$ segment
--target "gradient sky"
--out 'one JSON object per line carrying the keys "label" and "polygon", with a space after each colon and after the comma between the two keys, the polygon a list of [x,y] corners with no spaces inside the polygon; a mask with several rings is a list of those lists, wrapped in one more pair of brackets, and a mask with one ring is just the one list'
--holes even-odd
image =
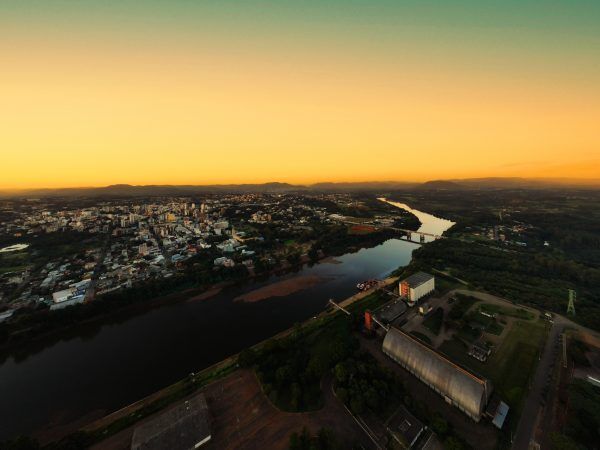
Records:
{"label": "gradient sky", "polygon": [[365,0],[265,1],[0,0],[0,188],[95,186],[117,183],[146,184],[194,184],[280,181],[303,183],[319,181],[411,180],[493,176],[600,178],[600,1],[586,1],[369,1]]}

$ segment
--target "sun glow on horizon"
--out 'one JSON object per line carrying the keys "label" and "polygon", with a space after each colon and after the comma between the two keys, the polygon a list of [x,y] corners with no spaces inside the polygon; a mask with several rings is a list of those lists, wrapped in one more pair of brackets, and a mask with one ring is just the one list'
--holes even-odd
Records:
{"label": "sun glow on horizon", "polygon": [[[600,34],[582,26],[579,32],[558,28],[571,42],[559,41],[536,23],[529,35],[519,28],[481,30],[481,42],[467,40],[478,28],[470,27],[461,35],[452,21],[432,27],[425,12],[406,21],[401,13],[388,24],[376,9],[352,3],[358,14],[338,17],[330,10],[313,5],[315,17],[299,17],[287,12],[232,16],[213,10],[190,12],[189,17],[146,12],[145,21],[130,23],[131,10],[106,11],[68,23],[47,12],[33,19],[20,11],[0,11],[0,56],[4,64],[0,77],[0,150],[2,158],[0,188],[78,187],[117,184],[210,184],[282,182],[305,184],[323,181],[426,180],[434,179],[500,176],[598,178],[600,173],[600,79],[598,49]],[[588,43],[589,47],[571,47],[574,40]],[[321,26],[330,16],[333,31]],[[362,19],[361,8],[373,15]],[[548,27],[559,26],[548,18]]]}

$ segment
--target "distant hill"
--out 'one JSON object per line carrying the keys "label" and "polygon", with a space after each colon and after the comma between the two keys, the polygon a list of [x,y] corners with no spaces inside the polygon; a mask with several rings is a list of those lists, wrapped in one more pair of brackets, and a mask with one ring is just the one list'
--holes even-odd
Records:
{"label": "distant hill", "polygon": [[287,183],[275,182],[256,184],[191,185],[140,185],[118,184],[102,187],[90,187],[47,189],[10,190],[0,191],[0,197],[74,197],[165,196],[188,196],[197,194],[216,193],[282,193],[305,192],[385,192],[397,190],[457,190],[480,189],[517,189],[562,187],[567,188],[600,188],[600,180],[552,179],[531,179],[512,177],[491,177],[484,178],[433,180],[422,183],[394,181],[356,182],[326,182],[309,185],[296,185]]}
{"label": "distant hill", "polygon": [[444,189],[448,190],[455,189],[536,189],[561,187],[568,188],[595,188],[600,187],[600,180],[586,179],[546,178],[495,177],[480,178],[456,179],[429,181],[420,185],[418,189]]}
{"label": "distant hill", "polygon": [[487,177],[485,178],[474,178],[468,179],[448,180],[466,186],[477,188],[510,189],[544,188],[563,187],[581,188],[582,187],[600,187],[600,180],[586,179],[550,178],[532,178],[510,177]]}
{"label": "distant hill", "polygon": [[333,192],[365,191],[383,191],[405,189],[409,189],[417,187],[420,183],[415,182],[381,181],[382,182],[376,181],[374,182],[326,182],[313,184],[309,186],[309,189],[314,191]]}
{"label": "distant hill", "polygon": [[454,181],[442,180],[436,180],[432,181],[429,181],[417,186],[417,189],[422,190],[458,190],[471,189],[471,187]]}
{"label": "distant hill", "polygon": [[306,190],[306,186],[297,186],[286,183],[271,182],[273,183],[255,184],[206,185],[136,185],[120,184],[103,187],[64,188],[54,189],[34,189],[1,193],[5,196],[34,197],[64,197],[141,196],[185,196],[206,193],[279,193]]}

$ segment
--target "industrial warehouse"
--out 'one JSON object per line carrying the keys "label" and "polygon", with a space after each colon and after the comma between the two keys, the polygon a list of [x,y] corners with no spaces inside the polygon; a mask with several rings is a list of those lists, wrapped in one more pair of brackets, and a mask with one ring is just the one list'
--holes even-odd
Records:
{"label": "industrial warehouse", "polygon": [[[397,292],[384,289],[382,293],[394,298],[373,311],[366,310],[364,314],[364,325],[366,332],[377,335],[383,339],[381,349],[383,353],[443,397],[447,403],[457,408],[474,421],[478,422],[484,417],[490,419],[496,428],[502,428],[509,407],[496,396],[492,397],[493,386],[491,381],[468,370],[436,350],[445,339],[436,339],[436,334],[423,335],[429,331],[421,325],[436,313],[438,317],[445,314],[442,309],[449,310],[455,303],[450,304],[445,300],[435,296],[435,276],[422,272],[418,272],[399,282]],[[481,342],[476,340],[464,350],[467,355],[484,363],[493,351]]]}
{"label": "industrial warehouse", "polygon": [[382,350],[387,355],[446,399],[446,401],[461,410],[478,423],[485,411],[487,402],[492,392],[492,385],[488,380],[480,378],[463,369],[414,338],[395,328],[391,328],[387,333],[383,342]]}

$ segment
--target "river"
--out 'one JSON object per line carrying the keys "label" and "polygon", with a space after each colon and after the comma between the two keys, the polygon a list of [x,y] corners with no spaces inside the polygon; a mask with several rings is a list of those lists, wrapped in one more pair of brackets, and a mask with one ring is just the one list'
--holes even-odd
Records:
{"label": "river", "polygon": [[[21,360],[9,357],[0,367],[0,440],[23,434],[52,435],[71,425],[102,416],[118,409],[245,348],[269,337],[320,312],[326,307],[328,299],[343,300],[356,292],[355,285],[360,281],[371,278],[383,278],[398,267],[407,265],[417,244],[398,239],[391,239],[378,246],[323,261],[317,264],[283,276],[273,276],[266,280],[228,288],[209,298],[183,301],[166,305],[116,323],[84,327],[78,336],[65,338]],[[393,202],[388,202],[414,213],[422,223],[420,231],[441,235],[453,223]],[[261,299],[264,295],[247,295],[260,288],[274,296]],[[289,292],[270,288],[275,283],[284,286],[296,286]],[[243,298],[260,299],[250,303]]]}

